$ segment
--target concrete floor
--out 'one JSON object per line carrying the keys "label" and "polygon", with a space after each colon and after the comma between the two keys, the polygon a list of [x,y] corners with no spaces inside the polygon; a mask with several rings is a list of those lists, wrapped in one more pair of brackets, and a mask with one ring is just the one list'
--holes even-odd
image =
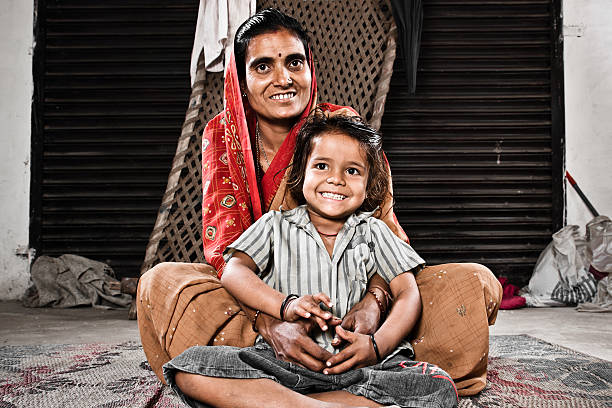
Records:
{"label": "concrete floor", "polygon": [[[0,302],[0,345],[37,344],[98,343],[117,343],[127,341],[140,341],[136,321],[127,321],[127,311],[103,310],[88,308],[66,309],[29,309],[16,302]],[[590,313],[578,312],[573,308],[526,308],[509,311],[500,311],[496,324],[491,327],[490,333],[494,335],[513,334],[528,334],[546,341],[607,360],[612,362],[612,313]]]}
{"label": "concrete floor", "polygon": [[128,341],[139,341],[139,333],[136,321],[127,319],[127,310],[101,310],[88,307],[65,309],[37,308],[27,308],[16,302],[0,302],[0,345],[39,344],[67,344],[90,343],[118,343]]}
{"label": "concrete floor", "polygon": [[500,310],[495,325],[490,327],[490,334],[495,335],[518,334],[525,334],[587,354],[607,360],[612,362],[612,313],[594,313],[578,312],[572,307],[563,307],[561,308],[526,308],[514,310]]}

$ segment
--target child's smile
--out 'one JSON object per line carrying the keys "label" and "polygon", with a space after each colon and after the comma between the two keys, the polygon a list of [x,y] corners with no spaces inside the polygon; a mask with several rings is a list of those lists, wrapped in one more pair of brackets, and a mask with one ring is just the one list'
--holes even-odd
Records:
{"label": "child's smile", "polygon": [[329,192],[324,192],[320,194],[325,198],[334,200],[338,200],[340,201],[345,199],[346,197],[346,196]]}
{"label": "child's smile", "polygon": [[307,162],[304,178],[303,193],[307,203],[312,222],[317,228],[321,227],[326,233],[338,232],[347,218],[361,207],[365,198],[368,175],[367,161],[365,153],[357,140],[345,134],[336,132],[326,132],[312,139],[312,150]]}

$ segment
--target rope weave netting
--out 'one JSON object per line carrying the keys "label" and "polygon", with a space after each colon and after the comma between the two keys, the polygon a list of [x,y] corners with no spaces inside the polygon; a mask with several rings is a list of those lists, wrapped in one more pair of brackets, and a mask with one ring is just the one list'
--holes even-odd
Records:
{"label": "rope weave netting", "polygon": [[[395,59],[395,28],[389,1],[319,0],[263,0],[258,2],[258,8],[274,7],[296,18],[308,32],[313,50],[319,89],[318,101],[351,106],[377,129],[380,125]],[[146,249],[144,261],[141,268],[141,275],[157,263],[166,261],[183,262],[204,262],[202,243],[201,202],[201,145],[202,135],[207,122],[223,109],[223,74],[205,72],[201,55],[186,115],[157,219]]]}

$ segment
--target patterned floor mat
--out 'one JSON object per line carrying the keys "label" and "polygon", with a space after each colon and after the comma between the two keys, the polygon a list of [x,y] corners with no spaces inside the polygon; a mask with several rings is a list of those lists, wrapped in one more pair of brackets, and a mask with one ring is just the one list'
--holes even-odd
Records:
{"label": "patterned floor mat", "polygon": [[[138,343],[111,344],[8,346],[0,346],[0,408],[27,407],[89,407],[104,408],[127,407],[183,407],[181,401],[166,388],[162,387],[148,365],[141,347]],[[527,336],[492,336],[490,349],[488,383],[485,390],[476,397],[460,399],[460,408],[485,407],[566,407],[579,408],[612,407],[612,363],[583,354]]]}

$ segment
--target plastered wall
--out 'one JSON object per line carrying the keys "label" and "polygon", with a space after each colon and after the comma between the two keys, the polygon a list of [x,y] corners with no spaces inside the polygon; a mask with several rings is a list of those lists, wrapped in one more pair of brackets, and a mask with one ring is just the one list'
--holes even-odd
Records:
{"label": "plastered wall", "polygon": [[[563,0],[564,37],[565,109],[566,143],[566,168],[576,180],[582,190],[600,214],[606,215],[612,218],[612,2],[608,0]],[[593,217],[578,195],[570,185],[566,182],[566,195],[567,223],[579,225],[584,229],[584,225]]]}
{"label": "plastered wall", "polygon": [[[0,300],[20,298],[29,284],[29,264],[27,255],[29,228],[29,197],[31,126],[31,101],[33,88],[32,71],[33,27],[33,2],[24,0],[0,0],[0,7],[0,237]],[[16,254],[21,251],[24,255]]]}

